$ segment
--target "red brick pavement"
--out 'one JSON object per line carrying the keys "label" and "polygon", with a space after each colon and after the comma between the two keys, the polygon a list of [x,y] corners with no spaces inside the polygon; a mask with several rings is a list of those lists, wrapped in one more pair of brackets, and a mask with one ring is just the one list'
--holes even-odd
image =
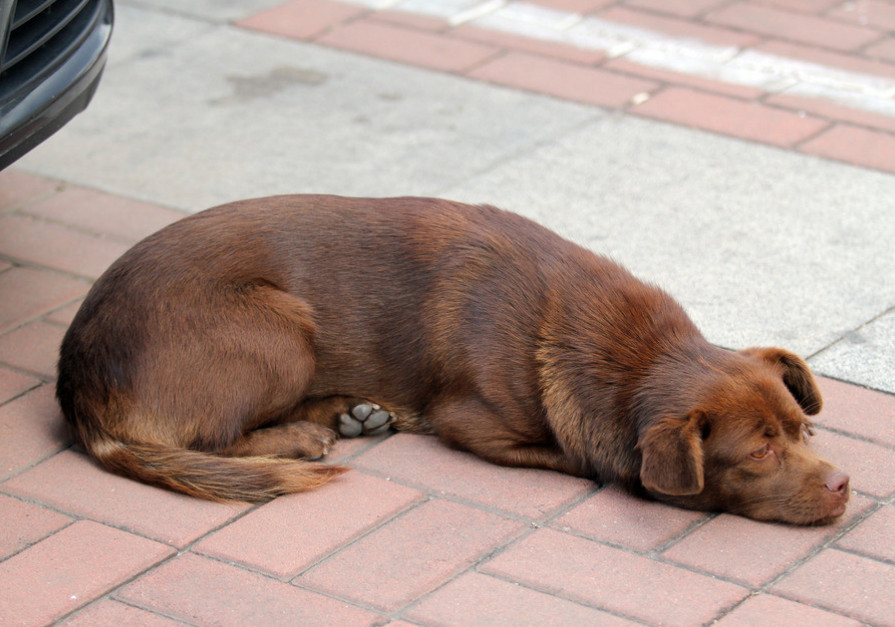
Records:
{"label": "red brick pavement", "polygon": [[[845,519],[833,526],[807,529],[757,523],[732,516],[686,512],[548,472],[497,468],[420,436],[398,435],[341,442],[330,457],[351,463],[357,470],[318,491],[250,507],[203,503],[106,474],[70,447],[51,391],[57,344],[92,279],[133,242],[180,216],[178,212],[10,170],[0,175],[0,450],[0,624],[184,624],[690,624],[752,625],[772,619],[779,624],[895,625],[895,398],[823,378],[826,409],[818,418],[816,448],[852,473],[855,493]],[[325,0],[297,0],[242,22],[241,26],[703,129],[895,173],[893,118],[817,98],[797,97],[650,67],[598,52],[409,13],[381,11]],[[895,77],[895,49],[887,33],[895,27],[895,11],[888,2],[821,0],[628,0],[542,0],[549,8],[591,14],[677,36],[689,36],[889,78]]]}
{"label": "red brick pavement", "polygon": [[[100,624],[130,620],[140,624],[276,622],[342,624],[467,624],[531,620],[541,624],[700,624],[720,619],[724,625],[749,624],[767,611],[794,625],[806,621],[824,625],[895,624],[890,588],[895,584],[895,430],[895,398],[822,378],[827,408],[818,419],[817,449],[852,472],[855,494],[846,517],[834,526],[807,529],[758,523],[733,516],[690,512],[632,498],[611,486],[602,489],[576,478],[541,471],[501,468],[444,447],[428,437],[403,434],[341,442],[330,457],[350,462],[357,470],[315,492],[282,498],[261,506],[223,505],[198,501],[104,473],[69,445],[52,392],[53,364],[59,338],[89,284],[89,272],[56,251],[87,237],[121,249],[181,214],[157,206],[120,201],[141,219],[125,228],[114,216],[118,202],[90,191],[38,178],[12,169],[0,174],[0,209],[11,228],[0,232],[0,283],[13,298],[0,299],[0,460],[0,579],[2,624],[38,624],[66,617],[66,624]],[[45,236],[39,253],[16,244],[36,231]],[[70,211],[53,211],[63,201]]]}

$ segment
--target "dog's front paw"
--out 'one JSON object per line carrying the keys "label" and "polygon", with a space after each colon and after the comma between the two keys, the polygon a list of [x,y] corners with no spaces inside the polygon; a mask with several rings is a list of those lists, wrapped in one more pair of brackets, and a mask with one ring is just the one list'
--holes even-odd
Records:
{"label": "dog's front paw", "polygon": [[353,407],[350,412],[341,414],[339,421],[339,431],[342,437],[356,437],[360,435],[379,435],[389,430],[390,426],[397,418],[394,414],[383,409],[378,405],[370,403],[362,403]]}

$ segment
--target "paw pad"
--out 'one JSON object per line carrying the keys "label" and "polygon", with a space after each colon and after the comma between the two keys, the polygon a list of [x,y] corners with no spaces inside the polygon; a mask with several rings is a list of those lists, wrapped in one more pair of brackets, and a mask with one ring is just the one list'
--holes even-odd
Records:
{"label": "paw pad", "polygon": [[342,437],[355,437],[361,435],[376,435],[387,432],[395,418],[394,414],[384,410],[379,405],[363,403],[352,408],[349,413],[340,414],[339,425],[339,431]]}

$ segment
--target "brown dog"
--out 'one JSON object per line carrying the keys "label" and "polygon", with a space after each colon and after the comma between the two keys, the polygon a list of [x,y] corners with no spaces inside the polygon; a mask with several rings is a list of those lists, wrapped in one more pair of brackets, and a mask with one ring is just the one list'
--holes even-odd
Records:
{"label": "brown dog", "polygon": [[57,395],[75,438],[104,467],[139,480],[210,499],[256,501],[315,487],[346,469],[288,458],[316,458],[326,453],[340,431],[348,436],[388,429],[435,433],[445,442],[499,464],[543,468],[614,482],[678,506],[805,524],[831,520],[843,513],[849,495],[848,477],[808,450],[809,415],[819,412],[822,398],[804,361],[775,347],[731,352],[709,345],[674,299],[612,263],[513,213],[431,199],[353,199],[319,196],[285,196],[234,203],[189,217],[136,244],[97,281],[67,332],[61,350]]}

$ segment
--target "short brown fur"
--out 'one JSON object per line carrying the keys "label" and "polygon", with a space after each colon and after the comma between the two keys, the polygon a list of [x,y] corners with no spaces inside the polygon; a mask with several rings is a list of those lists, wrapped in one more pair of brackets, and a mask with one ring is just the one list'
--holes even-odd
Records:
{"label": "short brown fur", "polygon": [[820,391],[803,360],[777,348],[731,352],[709,345],[674,299],[616,265],[519,216],[490,207],[419,198],[353,199],[328,196],[284,196],[233,203],[186,218],[135,245],[97,281],[63,339],[56,393],[76,440],[104,467],[139,480],[209,499],[257,501],[321,485],[347,469],[307,460],[325,455],[334,440],[338,416],[360,402],[378,403],[394,413],[398,430],[435,433],[445,442],[498,464],[546,468],[609,482],[681,506],[805,524],[829,521],[841,514],[848,498],[848,477],[807,449],[808,417],[821,409]]}

